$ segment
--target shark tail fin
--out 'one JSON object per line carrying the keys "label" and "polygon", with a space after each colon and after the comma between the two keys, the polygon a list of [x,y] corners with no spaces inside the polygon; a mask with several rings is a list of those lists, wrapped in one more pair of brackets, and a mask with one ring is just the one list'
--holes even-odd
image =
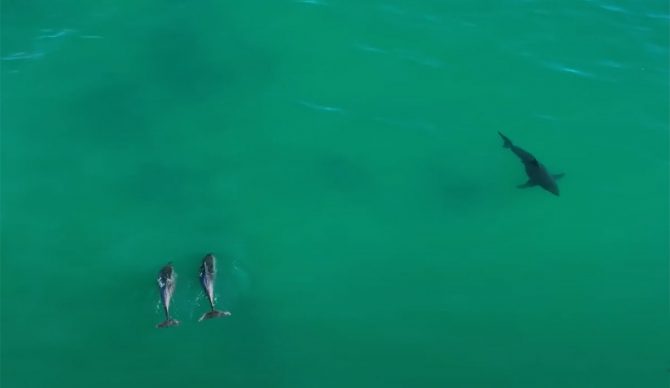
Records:
{"label": "shark tail fin", "polygon": [[231,313],[227,311],[222,311],[213,309],[213,310],[208,312],[204,314],[199,318],[199,322],[204,320],[209,319],[220,317],[226,317],[231,315]]}
{"label": "shark tail fin", "polygon": [[512,143],[511,140],[504,135],[500,132],[498,132],[501,137],[503,140],[504,141],[503,146],[505,148],[510,148],[512,147]]}
{"label": "shark tail fin", "polygon": [[162,322],[156,325],[157,328],[163,328],[175,326],[177,326],[181,323],[178,320],[170,318],[169,318]]}

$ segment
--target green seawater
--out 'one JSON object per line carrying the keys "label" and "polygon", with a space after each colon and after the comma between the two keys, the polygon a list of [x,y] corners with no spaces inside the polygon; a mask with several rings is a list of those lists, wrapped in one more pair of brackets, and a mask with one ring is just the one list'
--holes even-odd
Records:
{"label": "green seawater", "polygon": [[[666,0],[515,1],[451,0],[247,0],[243,1],[185,0],[3,0],[1,8],[1,256],[0,387],[274,387],[303,388],[406,387],[667,387],[670,379],[669,246],[669,6]],[[565,172],[558,198],[539,188],[517,189],[526,179],[521,162],[502,145],[498,130],[532,153],[553,172]],[[217,304],[233,316],[197,323],[208,307],[198,281],[200,259],[210,250],[218,256]],[[171,310],[181,327],[155,329],[163,319],[156,282],[157,271],[171,260],[179,276]]]}

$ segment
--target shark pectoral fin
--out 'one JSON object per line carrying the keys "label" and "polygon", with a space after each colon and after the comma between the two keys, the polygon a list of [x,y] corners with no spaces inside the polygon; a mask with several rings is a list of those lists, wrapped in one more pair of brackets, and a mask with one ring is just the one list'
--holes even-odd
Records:
{"label": "shark pectoral fin", "polygon": [[537,184],[531,180],[529,180],[525,183],[517,186],[519,188],[528,188],[536,186]]}
{"label": "shark pectoral fin", "polygon": [[557,174],[552,174],[552,177],[555,179],[553,180],[557,180],[561,178],[566,174],[564,173],[559,173]]}

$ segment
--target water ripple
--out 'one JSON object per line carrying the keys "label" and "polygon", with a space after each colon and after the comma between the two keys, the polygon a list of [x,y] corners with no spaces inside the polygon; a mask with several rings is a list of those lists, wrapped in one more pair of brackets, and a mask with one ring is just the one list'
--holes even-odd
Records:
{"label": "water ripple", "polygon": [[648,18],[665,20],[668,21],[670,21],[670,15],[668,14],[655,13],[651,12],[644,15],[648,17]]}
{"label": "water ripple", "polygon": [[40,51],[36,51],[34,52],[18,52],[5,56],[1,58],[3,61],[14,61],[21,60],[38,59],[43,57],[45,53]]}
{"label": "water ripple", "polygon": [[419,64],[426,66],[435,68],[439,68],[443,67],[443,62],[438,59],[426,56],[422,54],[409,51],[405,50],[396,50],[400,58]]}
{"label": "water ripple", "polygon": [[627,67],[627,66],[621,63],[612,60],[606,59],[597,62],[598,65],[605,67],[616,69],[623,69]]}
{"label": "water ripple", "polygon": [[307,107],[307,108],[319,111],[331,113],[345,113],[344,109],[340,108],[341,107],[323,105],[303,100],[298,101],[298,103],[303,106]]}
{"label": "water ripple", "polygon": [[549,62],[545,61],[541,63],[546,67],[553,70],[566,73],[575,75],[579,77],[586,78],[595,78],[594,74],[572,67],[556,62]]}
{"label": "water ripple", "polygon": [[376,54],[389,54],[399,59],[419,64],[425,66],[435,68],[442,68],[445,64],[440,60],[412,50],[402,49],[385,49],[375,46],[367,44],[357,43],[354,48],[364,51]]}
{"label": "water ripple", "polygon": [[620,13],[625,13],[630,14],[630,12],[622,7],[616,5],[604,4],[599,4],[599,7],[603,9],[611,12]]}
{"label": "water ripple", "polygon": [[381,53],[379,54],[387,53],[387,51],[383,49],[377,47],[364,44],[358,44],[358,43],[354,45],[354,47],[360,50],[375,53]]}
{"label": "water ripple", "polygon": [[69,38],[74,37],[84,39],[102,39],[103,37],[99,35],[81,34],[75,29],[65,28],[59,29],[45,28],[39,30],[39,34],[32,39],[33,50],[21,51],[10,54],[0,58],[3,61],[21,61],[42,59],[47,54],[56,51]]}
{"label": "water ripple", "polygon": [[76,30],[70,29],[63,29],[59,31],[55,31],[51,29],[43,29],[40,31],[46,33],[38,36],[34,39],[50,39],[61,38],[70,35],[75,32],[76,32]]}
{"label": "water ripple", "polygon": [[318,0],[294,0],[295,3],[318,6],[325,6],[329,5],[328,3]]}

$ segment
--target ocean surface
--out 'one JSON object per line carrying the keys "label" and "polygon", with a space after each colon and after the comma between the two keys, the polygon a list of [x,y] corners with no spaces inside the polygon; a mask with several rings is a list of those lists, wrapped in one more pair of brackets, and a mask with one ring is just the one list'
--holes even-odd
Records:
{"label": "ocean surface", "polygon": [[[669,6],[667,1],[607,0],[524,1],[442,0],[247,0],[243,1],[185,0],[4,0],[1,11],[1,260],[1,388],[86,387],[273,387],[300,388],[409,387],[667,387],[670,379],[669,240]],[[526,179],[522,163],[502,145],[498,130],[535,155],[553,173],[565,172],[559,198],[539,188],[517,189]],[[232,312],[229,318],[196,322],[208,306],[198,280],[199,264],[208,251],[218,255],[217,306]],[[164,319],[156,282],[157,272],[171,260],[179,276],[170,312],[182,325],[163,330],[154,326]]]}

